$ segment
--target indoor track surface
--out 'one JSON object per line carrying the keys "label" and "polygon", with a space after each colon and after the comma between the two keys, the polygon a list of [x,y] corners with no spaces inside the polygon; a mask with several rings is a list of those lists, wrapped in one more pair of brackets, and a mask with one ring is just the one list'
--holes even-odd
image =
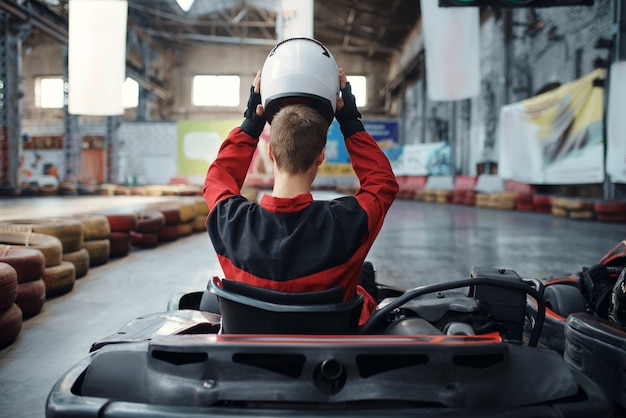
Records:
{"label": "indoor track surface", "polygon": [[[77,280],[72,292],[46,300],[41,313],[24,321],[21,333],[13,344],[0,351],[0,416],[9,418],[40,418],[44,416],[46,396],[59,377],[88,354],[92,342],[116,332],[124,323],[144,314],[166,310],[168,300],[176,293],[203,290],[209,277],[222,274],[206,232],[200,232],[151,249],[133,249],[128,256],[112,259],[104,265],[91,268],[86,276]],[[472,266],[514,269],[523,278],[559,277],[594,264],[609,250],[626,237],[626,225],[556,217],[548,214],[496,210],[456,205],[397,200],[391,208],[383,228],[369,255],[377,269],[378,281],[403,288],[466,278]],[[120,212],[139,211],[146,204],[163,198],[139,196],[99,197],[0,199],[0,220],[67,215],[88,212]],[[315,199],[325,199],[334,196],[330,191],[314,194]]]}

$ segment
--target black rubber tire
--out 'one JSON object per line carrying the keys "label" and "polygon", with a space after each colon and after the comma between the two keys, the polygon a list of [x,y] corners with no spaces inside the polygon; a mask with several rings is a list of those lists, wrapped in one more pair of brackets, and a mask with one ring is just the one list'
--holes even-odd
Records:
{"label": "black rubber tire", "polygon": [[169,242],[174,241],[179,239],[179,234],[178,230],[177,225],[167,225],[158,233],[159,242]]}
{"label": "black rubber tire", "polygon": [[17,338],[21,331],[23,321],[21,309],[15,304],[13,304],[6,309],[0,310],[0,348],[4,348],[12,344]]}
{"label": "black rubber tire", "polygon": [[584,312],[586,307],[584,296],[579,289],[574,286],[566,284],[553,284],[555,285],[546,286],[544,290],[544,298],[546,303],[546,307],[550,309],[557,314],[565,318],[572,313]]}
{"label": "black rubber tire", "polygon": [[20,308],[23,315],[23,319],[28,319],[40,313],[44,305],[46,298],[46,291],[45,282],[41,279],[33,281],[27,283],[19,284],[18,287],[17,297],[15,302]]}

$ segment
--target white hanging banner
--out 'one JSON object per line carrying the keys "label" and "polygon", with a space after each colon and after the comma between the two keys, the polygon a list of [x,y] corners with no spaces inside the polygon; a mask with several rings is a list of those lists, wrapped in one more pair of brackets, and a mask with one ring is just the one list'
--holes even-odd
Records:
{"label": "white hanging banner", "polygon": [[439,7],[436,0],[421,0],[422,27],[425,47],[425,57],[428,97],[435,101],[452,101],[476,97],[480,91],[480,68],[479,64],[480,54],[479,32],[480,26],[478,7]]}
{"label": "white hanging banner", "polygon": [[313,19],[313,0],[282,0],[282,6],[279,18],[278,33],[279,31],[279,41],[295,37],[305,37],[314,38]]}
{"label": "white hanging banner", "polygon": [[[594,86],[594,80],[604,78],[604,70],[598,69],[558,88],[523,101],[502,106],[500,121],[500,153],[498,173],[502,178],[511,178],[520,182],[532,184],[586,184],[601,183],[604,179],[604,171],[603,98],[603,89]],[[622,169],[625,155],[622,135]]]}
{"label": "white hanging banner", "polygon": [[622,61],[612,64],[610,71],[609,90],[607,117],[607,145],[606,170],[612,182],[619,183],[626,183],[626,119],[624,116],[624,109],[626,109],[626,61]]}
{"label": "white hanging banner", "polygon": [[104,116],[122,114],[124,110],[122,102],[122,85],[125,79],[126,61],[127,4],[126,0],[70,0],[69,5],[68,75],[68,110],[70,114]]}

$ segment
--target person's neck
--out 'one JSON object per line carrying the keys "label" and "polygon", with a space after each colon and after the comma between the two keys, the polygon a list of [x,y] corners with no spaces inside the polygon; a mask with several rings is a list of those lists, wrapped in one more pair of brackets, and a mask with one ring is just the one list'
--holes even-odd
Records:
{"label": "person's neck", "polygon": [[298,195],[303,194],[311,193],[311,187],[314,177],[311,177],[310,173],[304,173],[292,174],[281,172],[275,172],[274,181],[274,185],[272,193],[272,196],[280,198],[292,198]]}

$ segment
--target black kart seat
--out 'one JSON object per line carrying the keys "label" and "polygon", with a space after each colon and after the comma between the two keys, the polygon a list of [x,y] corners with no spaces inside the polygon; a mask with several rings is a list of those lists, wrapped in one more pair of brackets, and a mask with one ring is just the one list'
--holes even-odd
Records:
{"label": "black kart seat", "polygon": [[284,293],[229,280],[213,277],[209,282],[209,291],[217,297],[222,317],[222,332],[233,334],[302,334],[325,335],[350,334],[356,332],[364,298],[358,294],[346,303],[342,301],[344,289],[340,287],[318,292],[294,293]]}

